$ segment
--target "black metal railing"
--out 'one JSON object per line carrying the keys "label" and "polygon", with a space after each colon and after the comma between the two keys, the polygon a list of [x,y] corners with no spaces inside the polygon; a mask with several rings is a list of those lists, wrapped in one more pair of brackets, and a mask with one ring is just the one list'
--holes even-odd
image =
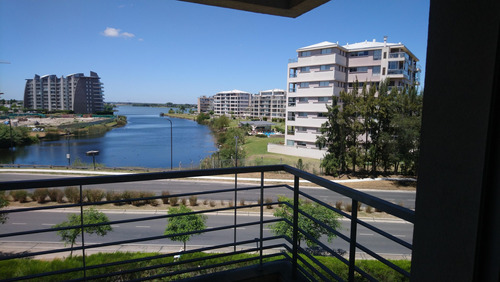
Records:
{"label": "black metal railing", "polygon": [[[331,270],[306,250],[300,246],[299,233],[316,244],[325,252],[341,261],[348,270],[347,280],[353,281],[356,275],[360,275],[369,280],[376,280],[371,274],[356,265],[356,249],[383,263],[406,278],[411,277],[409,273],[392,262],[357,241],[357,226],[362,226],[411,251],[411,244],[365,221],[359,219],[357,209],[358,203],[363,203],[407,222],[414,223],[414,211],[286,165],[263,166],[165,172],[122,175],[48,179],[0,182],[0,191],[9,191],[56,187],[77,186],[79,191],[79,202],[70,204],[44,205],[33,207],[18,207],[0,211],[0,215],[7,213],[11,215],[18,213],[73,208],[77,208],[81,216],[86,207],[146,200],[158,200],[166,198],[229,194],[234,195],[232,206],[212,208],[174,215],[164,214],[117,220],[104,223],[84,224],[83,217],[79,225],[54,228],[33,229],[11,232],[0,231],[0,242],[8,238],[19,238],[23,236],[79,228],[83,229],[107,224],[114,225],[163,219],[190,214],[201,214],[234,211],[234,224],[209,227],[203,230],[168,235],[160,234],[100,243],[86,243],[83,231],[80,245],[39,251],[10,253],[0,256],[0,262],[44,255],[61,255],[67,252],[82,251],[82,262],[80,267],[41,272],[20,277],[12,277],[8,280],[23,280],[37,278],[47,278],[69,273],[77,280],[89,280],[110,277],[121,277],[156,270],[152,275],[138,279],[176,278],[187,274],[195,276],[224,267],[228,268],[251,264],[256,264],[262,267],[267,260],[281,260],[290,262],[293,277],[301,277],[311,280],[341,280],[345,278]],[[233,188],[202,191],[195,189],[174,194],[92,202],[84,202],[84,188],[95,185],[174,179],[201,176],[229,175],[234,173],[235,179]],[[116,246],[168,239],[175,236],[207,233],[233,230],[232,242],[215,245],[210,244],[190,250],[150,255],[145,257],[87,266],[85,251],[112,246]],[[306,199],[335,212],[350,222],[348,235],[336,230],[298,208],[300,198]],[[306,217],[348,243],[349,249],[346,257],[336,251],[331,244],[318,240],[299,227],[299,214]],[[352,213],[345,212],[321,200],[309,195],[300,188],[300,182],[304,180],[351,199]],[[123,268],[119,270],[96,274],[94,270],[142,262],[151,262],[179,255],[193,254],[207,251],[210,255],[182,260],[164,261],[152,264]],[[264,219],[264,208],[269,205],[286,205],[293,209],[293,220],[280,218]],[[287,223],[294,228],[292,238],[284,235],[277,236],[264,234],[264,226],[282,221]],[[293,175],[293,186],[283,184],[265,185],[265,172],[281,172]],[[238,174],[260,173],[260,185],[252,186],[243,186],[238,184]],[[284,195],[292,195],[293,202],[274,201],[264,203],[265,193],[277,189]],[[250,208],[257,209],[259,221],[238,222],[238,211]],[[245,191],[254,191],[260,201],[242,206],[238,206],[238,194]],[[240,254],[258,254],[253,256],[194,267],[198,262],[231,257]],[[238,228],[252,228],[259,233],[253,238],[237,239]],[[232,251],[219,252],[230,247]],[[254,243],[257,247],[248,247]]]}

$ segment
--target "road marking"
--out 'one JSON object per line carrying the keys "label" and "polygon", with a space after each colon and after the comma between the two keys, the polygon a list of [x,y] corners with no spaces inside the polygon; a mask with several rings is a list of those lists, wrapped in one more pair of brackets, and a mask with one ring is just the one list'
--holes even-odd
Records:
{"label": "road marking", "polygon": [[53,226],[56,224],[44,224],[46,223],[42,224],[44,226]]}
{"label": "road marking", "polygon": [[25,225],[28,223],[11,223],[14,225]]}
{"label": "road marking", "polygon": [[396,237],[403,237],[403,238],[407,236],[405,235],[393,235]]}
{"label": "road marking", "polygon": [[235,229],[240,230],[244,230],[247,228],[243,227],[238,227]]}
{"label": "road marking", "polygon": [[149,228],[152,226],[134,226],[137,228]]}
{"label": "road marking", "polygon": [[375,234],[371,233],[359,233],[360,236],[372,236]]}

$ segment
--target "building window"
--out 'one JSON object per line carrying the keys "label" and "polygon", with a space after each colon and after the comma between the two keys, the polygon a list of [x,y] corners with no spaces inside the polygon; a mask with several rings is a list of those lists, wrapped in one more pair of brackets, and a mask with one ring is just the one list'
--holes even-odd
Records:
{"label": "building window", "polygon": [[301,141],[297,141],[296,145],[297,143],[297,146],[301,146],[306,147],[306,143]]}
{"label": "building window", "polygon": [[289,86],[289,91],[287,91],[291,93],[296,92],[296,84],[292,83],[290,83]]}
{"label": "building window", "polygon": [[321,65],[320,67],[320,71],[327,71],[331,70],[331,65]]}
{"label": "building window", "polygon": [[382,75],[385,75],[386,71],[386,69],[384,66],[382,69]]}
{"label": "building window", "polygon": [[310,67],[301,67],[300,70],[302,72],[310,72]]}
{"label": "building window", "polygon": [[359,52],[354,52],[350,53],[351,58],[352,57],[355,57],[368,56],[368,51],[357,51]]}
{"label": "building window", "polygon": [[318,97],[318,102],[326,103],[330,100],[329,99],[328,97]]}
{"label": "building window", "polygon": [[380,74],[380,66],[373,66],[372,69],[372,75],[377,76],[381,75]]}
{"label": "building window", "polygon": [[389,62],[388,69],[399,69],[399,62],[395,61],[391,62]]}
{"label": "building window", "polygon": [[368,71],[368,67],[351,67],[353,68],[349,68],[349,72],[352,73],[366,72]]}
{"label": "building window", "polygon": [[301,82],[300,84],[300,88],[308,88],[309,86],[309,82]]}
{"label": "building window", "polygon": [[328,87],[329,85],[329,81],[320,81],[319,84],[320,87]]}
{"label": "building window", "polygon": [[387,52],[384,52],[383,55],[383,59],[386,59],[387,57]]}
{"label": "building window", "polygon": [[306,57],[311,56],[311,51],[304,51],[300,52],[300,57]]}
{"label": "building window", "polygon": [[307,103],[308,102],[308,98],[306,97],[299,97],[299,103]]}
{"label": "building window", "polygon": [[298,115],[300,117],[307,117],[307,113],[305,112],[299,112]]}
{"label": "building window", "polygon": [[332,53],[332,49],[330,48],[326,48],[328,49],[321,49],[321,54],[331,54]]}
{"label": "building window", "polygon": [[381,60],[381,50],[374,50],[373,56],[373,60]]}
{"label": "building window", "polygon": [[328,113],[320,112],[321,113],[317,113],[317,117],[321,118],[329,116],[328,115]]}

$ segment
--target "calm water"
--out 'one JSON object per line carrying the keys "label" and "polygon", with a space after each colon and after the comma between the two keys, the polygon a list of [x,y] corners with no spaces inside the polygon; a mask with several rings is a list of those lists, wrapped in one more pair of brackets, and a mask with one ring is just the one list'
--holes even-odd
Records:
{"label": "calm water", "polygon": [[[118,114],[127,116],[128,122],[126,126],[114,129],[101,136],[93,137],[62,139],[58,141],[43,141],[39,144],[23,147],[18,147],[13,154],[7,150],[0,151],[0,163],[11,163],[14,157],[14,163],[21,164],[68,165],[66,154],[70,153],[72,163],[77,158],[88,163],[92,162],[92,158],[86,155],[86,151],[97,150],[101,152],[96,158],[96,162],[101,163],[108,167],[137,167],[160,168],[170,168],[170,124],[166,119],[159,116],[160,112],[167,112],[169,108],[134,107],[130,106],[120,106]],[[190,120],[171,118],[173,125],[173,167],[184,167],[197,166],[201,160],[216,150],[213,138],[208,127],[200,125]]]}

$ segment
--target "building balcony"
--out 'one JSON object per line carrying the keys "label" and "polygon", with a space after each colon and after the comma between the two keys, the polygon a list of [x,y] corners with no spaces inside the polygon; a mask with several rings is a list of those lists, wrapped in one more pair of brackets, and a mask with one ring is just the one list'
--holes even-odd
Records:
{"label": "building balcony", "polygon": [[[65,256],[70,251],[84,258],[91,252],[105,252],[133,246],[151,246],[177,236],[208,234],[203,246],[186,244],[189,249],[164,253],[146,253],[139,259],[133,259],[125,255],[112,263],[81,263],[70,268],[50,269],[39,269],[25,276],[8,277],[15,280],[36,279],[47,280],[64,277],[87,280],[103,279],[116,280],[127,280],[130,275],[142,279],[175,279],[180,276],[218,281],[224,274],[226,279],[230,275],[235,279],[246,279],[259,277],[264,269],[275,273],[283,280],[293,280],[304,281],[311,277],[318,277],[322,280],[353,280],[356,275],[369,280],[375,279],[373,275],[355,265],[359,252],[378,260],[389,267],[396,274],[409,279],[410,273],[394,264],[376,251],[377,246],[370,246],[357,239],[357,227],[364,228],[387,239],[388,244],[393,244],[407,250],[410,257],[412,244],[377,227],[373,223],[359,218],[356,208],[350,214],[328,204],[323,197],[319,199],[308,194],[310,190],[301,188],[301,181],[306,180],[315,185],[324,188],[326,193],[349,198],[348,202],[353,208],[363,203],[412,224],[415,216],[414,211],[286,165],[266,166],[209,169],[121,175],[50,179],[31,181],[9,181],[0,183],[0,191],[14,191],[41,188],[64,187],[76,186],[77,195],[81,200],[93,184],[111,190],[115,186],[137,185],[141,183],[153,183],[158,180],[220,175],[235,175],[243,173],[260,173],[262,185],[239,187],[235,176],[234,188],[224,186],[219,189],[202,191],[196,187],[167,195],[152,194],[145,197],[136,196],[131,199],[96,200],[86,202],[78,201],[74,204],[53,205],[47,204],[35,207],[14,207],[8,210],[0,210],[1,214],[9,213],[11,218],[35,211],[39,213],[64,209],[73,209],[80,217],[88,207],[109,204],[123,205],[129,202],[141,202],[148,203],[165,199],[199,196],[214,199],[225,193],[234,195],[231,205],[207,208],[176,215],[164,213],[143,213],[129,217],[125,216],[102,223],[84,223],[55,227],[24,226],[17,231],[11,228],[0,231],[1,240],[22,241],[24,236],[45,236],[57,231],[87,228],[105,225],[124,228],[128,225],[151,225],[156,220],[166,221],[177,216],[207,214],[216,218],[217,213],[231,212],[234,216],[230,223],[213,224],[193,231],[164,234],[163,229],[156,233],[151,229],[133,238],[127,233],[98,242],[90,242],[92,237],[82,236],[72,247],[63,247],[62,243],[46,249],[19,249],[0,257],[0,261],[20,261],[43,255],[55,257]],[[302,210],[298,198],[306,198],[321,207],[337,214],[347,229],[335,229]],[[333,256],[340,261],[343,273],[336,273],[314,257],[314,250],[304,248],[299,243],[299,232],[314,243],[324,255]],[[335,235],[345,246],[345,250],[339,251],[339,243],[333,245],[324,238],[312,237],[307,230],[300,229],[299,221],[307,218]],[[288,174],[294,179],[290,185],[286,183],[265,185],[264,172],[280,172]],[[277,217],[263,216],[265,207],[287,206],[294,213],[291,219]],[[282,222],[294,231],[290,235],[274,235],[264,229],[270,224],[274,224]],[[288,201],[279,199],[263,202],[263,194],[273,192],[296,200]],[[237,205],[242,192],[255,198],[246,205]],[[258,209],[255,219],[248,218],[248,209]],[[222,237],[224,243],[214,243],[207,238]],[[217,273],[223,266],[233,272]],[[247,233],[242,230],[254,230],[255,235]],[[242,272],[241,264],[246,265],[247,272]],[[285,268],[276,268],[277,263]],[[257,270],[248,272],[252,267]],[[240,215],[245,214],[245,221]]]}

